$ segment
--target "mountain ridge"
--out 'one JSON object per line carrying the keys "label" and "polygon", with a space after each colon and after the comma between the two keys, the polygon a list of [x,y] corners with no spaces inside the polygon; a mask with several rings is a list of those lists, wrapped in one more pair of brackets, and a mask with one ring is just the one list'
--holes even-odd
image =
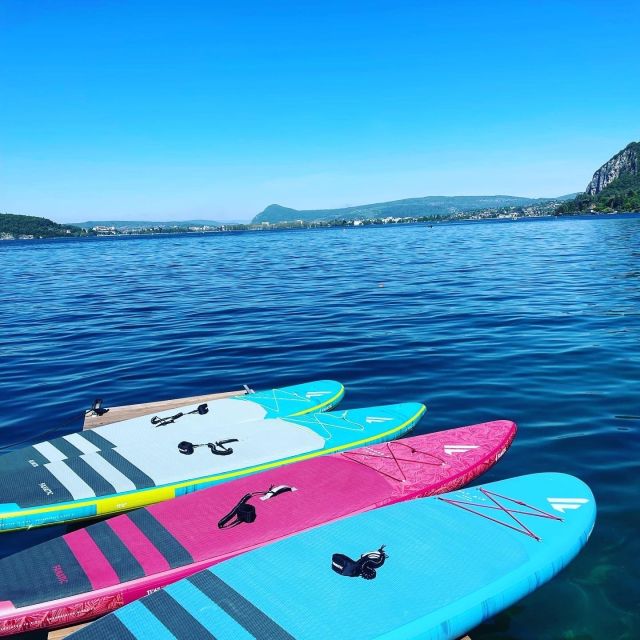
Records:
{"label": "mountain ridge", "polygon": [[288,222],[299,220],[306,222],[322,221],[338,219],[352,220],[362,218],[429,216],[446,216],[458,213],[488,208],[516,207],[552,201],[573,198],[575,193],[555,198],[533,198],[503,195],[479,196],[428,196],[331,209],[299,210],[277,204],[271,204],[253,218],[252,224]]}

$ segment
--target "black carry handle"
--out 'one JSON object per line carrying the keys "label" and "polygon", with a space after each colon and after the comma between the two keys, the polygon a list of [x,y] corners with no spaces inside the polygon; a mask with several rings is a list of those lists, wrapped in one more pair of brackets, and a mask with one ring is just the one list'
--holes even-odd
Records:
{"label": "black carry handle", "polygon": [[195,414],[204,415],[208,413],[209,409],[207,403],[199,405],[196,409],[186,413],[180,412],[172,416],[161,418],[158,416],[153,416],[150,423],[157,427],[166,425],[174,422],[185,415]]}

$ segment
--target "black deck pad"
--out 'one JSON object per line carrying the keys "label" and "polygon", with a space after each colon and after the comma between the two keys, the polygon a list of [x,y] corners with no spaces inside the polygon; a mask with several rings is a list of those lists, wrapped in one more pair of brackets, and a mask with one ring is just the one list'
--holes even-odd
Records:
{"label": "black deck pad", "polygon": [[60,537],[14,554],[0,560],[0,600],[7,600],[12,602],[14,606],[21,607],[91,591],[92,587],[90,582],[71,550],[62,537]]}

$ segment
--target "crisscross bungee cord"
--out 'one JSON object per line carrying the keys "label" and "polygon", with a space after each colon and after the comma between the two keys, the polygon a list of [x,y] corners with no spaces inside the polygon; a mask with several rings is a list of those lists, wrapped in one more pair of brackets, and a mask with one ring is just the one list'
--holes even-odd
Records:
{"label": "crisscross bungee cord", "polygon": [[[558,521],[562,521],[562,518],[549,513],[537,508],[522,501],[512,498],[481,488],[478,490],[493,503],[493,506],[485,504],[442,497],[438,497],[439,500],[460,508],[524,534],[540,542],[541,538],[525,525],[515,514],[549,519]],[[469,507],[475,507],[488,510],[496,510],[505,514],[515,522],[518,526],[501,521],[486,514],[475,510]],[[511,509],[501,504],[496,498],[508,501],[522,507],[529,509],[531,511],[526,511],[515,509]]]}
{"label": "crisscross bungee cord", "polygon": [[[341,455],[351,461],[371,469],[397,482],[406,482],[407,479],[400,462],[420,464],[437,467],[441,466],[445,461],[431,453],[420,450],[400,441],[393,441],[385,443],[388,454],[382,451],[367,448],[369,452],[361,450],[343,452]],[[402,478],[396,477],[362,460],[358,460],[353,456],[367,457],[376,459],[393,460]],[[402,458],[395,455],[391,445],[406,447],[412,455],[418,453],[432,458],[438,462],[414,459]]]}
{"label": "crisscross bungee cord", "polygon": [[[336,412],[326,413],[316,413],[303,416],[296,416],[293,420],[299,424],[312,426],[316,425],[320,427],[322,431],[316,430],[316,432],[328,442],[333,436],[330,429],[342,429],[347,431],[364,432],[367,427],[363,424],[359,423],[348,418],[349,411],[347,410],[340,413]],[[333,421],[336,419],[341,420],[344,424]]]}
{"label": "crisscross bungee cord", "polygon": [[299,394],[295,392],[283,390],[272,389],[268,391],[254,392],[252,395],[238,396],[237,400],[250,401],[278,413],[281,413],[280,401],[284,400],[303,403],[308,406],[314,404],[314,399]]}

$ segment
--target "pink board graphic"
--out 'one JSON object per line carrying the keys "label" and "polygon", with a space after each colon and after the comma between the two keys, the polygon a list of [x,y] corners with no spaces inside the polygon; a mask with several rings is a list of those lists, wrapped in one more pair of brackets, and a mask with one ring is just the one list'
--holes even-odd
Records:
{"label": "pink board graphic", "polygon": [[[508,421],[494,421],[385,443],[305,461],[256,474],[100,522],[0,560],[0,635],[69,625],[92,619],[204,568],[244,552],[334,520],[404,500],[447,492],[461,487],[491,467],[509,447],[515,435],[517,425]],[[255,495],[244,501],[255,515],[253,522],[237,522],[237,516],[232,514],[223,529],[217,525],[247,494],[266,493],[273,487],[290,488],[276,494]]]}

